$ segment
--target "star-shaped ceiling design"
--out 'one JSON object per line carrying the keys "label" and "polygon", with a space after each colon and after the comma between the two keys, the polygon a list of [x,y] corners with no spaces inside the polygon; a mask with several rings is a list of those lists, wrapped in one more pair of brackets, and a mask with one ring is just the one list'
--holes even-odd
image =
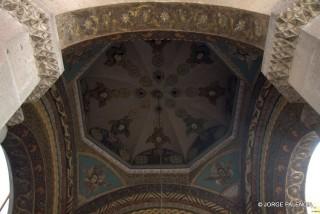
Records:
{"label": "star-shaped ceiling design", "polygon": [[81,102],[83,126],[86,137],[105,151],[130,166],[136,166],[140,167],[154,165],[180,166],[190,163],[201,156],[209,149],[223,141],[231,133],[234,112],[239,82],[237,78],[207,43],[166,40],[137,40],[109,44],[102,53],[81,76],[78,81],[79,95]]}

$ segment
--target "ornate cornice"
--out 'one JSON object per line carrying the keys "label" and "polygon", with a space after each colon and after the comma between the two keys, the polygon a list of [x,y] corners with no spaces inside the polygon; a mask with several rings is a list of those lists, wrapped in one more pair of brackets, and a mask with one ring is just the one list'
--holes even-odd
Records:
{"label": "ornate cornice", "polygon": [[42,9],[29,0],[3,0],[0,4],[0,8],[6,11],[19,22],[27,28],[29,33],[30,38],[33,45],[34,57],[37,65],[38,71],[38,76],[40,77],[40,81],[38,85],[31,94],[28,99],[28,101],[33,101],[37,100],[43,96],[46,92],[54,83],[58,78],[62,72],[63,68],[62,61],[59,48],[55,38],[54,29],[52,25],[53,20],[51,16]]}
{"label": "ornate cornice", "polygon": [[284,96],[291,102],[304,102],[300,95],[292,87],[289,83],[289,77],[294,54],[300,33],[302,27],[310,22],[314,18],[320,14],[320,2],[317,0],[297,0],[292,3],[291,6],[285,5],[282,10],[283,11],[273,13],[271,18],[264,59],[264,65],[263,72],[269,80],[278,90]]}

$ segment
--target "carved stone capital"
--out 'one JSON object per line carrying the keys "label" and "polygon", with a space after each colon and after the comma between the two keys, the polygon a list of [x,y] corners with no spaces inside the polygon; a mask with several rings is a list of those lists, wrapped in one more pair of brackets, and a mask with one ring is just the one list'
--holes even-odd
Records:
{"label": "carved stone capital", "polygon": [[0,4],[0,8],[7,12],[27,28],[33,45],[34,52],[34,56],[37,66],[39,78],[40,76],[40,81],[38,85],[31,94],[28,99],[28,101],[34,101],[40,98],[51,86],[59,77],[63,70],[62,59],[58,43],[57,34],[54,19],[51,15],[31,0],[3,0]]}
{"label": "carved stone capital", "polygon": [[304,100],[289,82],[289,78],[292,65],[294,59],[294,55],[300,34],[301,28],[307,24],[317,16],[320,14],[320,1],[316,0],[291,0],[288,2],[279,1],[279,3],[274,9],[270,18],[269,27],[265,49],[264,61],[263,64],[262,71],[271,83],[277,88],[280,93],[286,97],[289,102],[304,102]]}

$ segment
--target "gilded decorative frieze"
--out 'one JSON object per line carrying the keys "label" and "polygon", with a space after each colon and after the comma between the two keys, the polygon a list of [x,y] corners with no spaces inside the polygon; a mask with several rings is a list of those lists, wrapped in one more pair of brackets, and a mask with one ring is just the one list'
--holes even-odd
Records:
{"label": "gilded decorative frieze", "polygon": [[264,15],[237,9],[208,5],[177,3],[129,3],[125,4],[110,5],[74,11],[62,14],[56,17],[61,46],[65,48],[73,44],[99,37],[130,32],[153,31],[197,32],[201,34],[221,36],[253,45],[262,49],[264,48],[266,33],[268,22],[268,17]]}

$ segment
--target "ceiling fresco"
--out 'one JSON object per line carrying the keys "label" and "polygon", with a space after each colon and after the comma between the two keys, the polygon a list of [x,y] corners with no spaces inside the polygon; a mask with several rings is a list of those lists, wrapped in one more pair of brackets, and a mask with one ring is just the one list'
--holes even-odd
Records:
{"label": "ceiling fresco", "polygon": [[98,159],[89,155],[83,154],[79,154],[79,167],[78,171],[79,175],[79,186],[80,200],[88,200],[95,196],[99,195],[99,194],[108,192],[113,191],[125,185],[124,183],[118,175],[114,172],[112,168],[108,167],[105,163]]}
{"label": "ceiling fresco", "polygon": [[234,107],[237,90],[239,84],[236,76],[231,72],[229,68],[210,47],[207,43],[165,40],[131,41],[117,42],[109,44],[101,55],[97,58],[80,78],[78,82],[82,111],[82,116],[86,137],[110,154],[132,166],[169,165],[182,165],[187,164],[198,158],[210,148],[216,145],[229,135],[232,127]]}
{"label": "ceiling fresco", "polygon": [[195,179],[194,184],[195,185],[204,189],[218,193],[222,195],[230,200],[235,200],[239,199],[240,177],[241,177],[240,172],[240,155],[239,151],[229,151],[219,155],[210,162],[203,168]]}

